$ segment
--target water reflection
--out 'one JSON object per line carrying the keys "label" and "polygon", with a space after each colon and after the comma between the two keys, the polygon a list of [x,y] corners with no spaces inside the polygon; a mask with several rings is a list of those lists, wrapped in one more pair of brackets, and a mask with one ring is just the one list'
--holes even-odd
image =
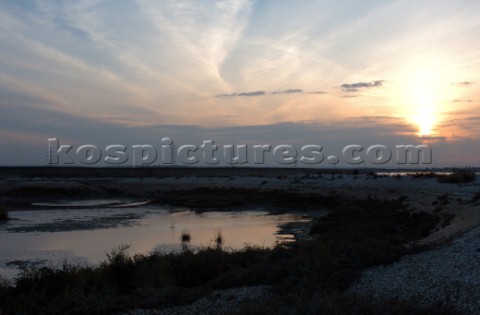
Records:
{"label": "water reflection", "polygon": [[269,215],[264,211],[222,212],[208,212],[200,214],[190,211],[181,211],[173,212],[165,208],[119,208],[50,210],[16,211],[10,213],[11,220],[0,226],[0,272],[10,277],[14,275],[18,266],[27,263],[49,263],[58,264],[64,261],[75,263],[97,263],[105,259],[105,253],[122,244],[131,245],[129,253],[146,253],[153,250],[168,251],[179,250],[181,233],[186,230],[191,236],[190,247],[214,245],[214,239],[219,231],[222,235],[224,248],[241,249],[247,244],[268,247],[285,238],[277,233],[281,223],[307,220],[298,216],[290,215]]}

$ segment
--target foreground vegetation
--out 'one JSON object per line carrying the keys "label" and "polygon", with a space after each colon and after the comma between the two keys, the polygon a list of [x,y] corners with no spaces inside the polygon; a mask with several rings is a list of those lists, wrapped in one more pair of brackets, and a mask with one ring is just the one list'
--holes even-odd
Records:
{"label": "foreground vegetation", "polygon": [[8,211],[5,208],[1,207],[0,208],[0,221],[5,221],[9,219]]}
{"label": "foreground vegetation", "polygon": [[[132,308],[162,308],[190,303],[214,290],[253,285],[270,285],[272,289],[272,299],[259,303],[245,304],[237,313],[244,314],[258,313],[269,314],[360,314],[422,314],[427,312],[437,314],[450,314],[454,312],[444,306],[416,307],[401,301],[374,301],[367,296],[358,296],[346,292],[349,287],[366,268],[376,265],[392,263],[409,252],[404,245],[427,235],[441,220],[434,214],[412,212],[402,201],[348,200],[332,204],[333,211],[328,215],[316,221],[311,230],[312,239],[288,245],[280,245],[274,248],[247,247],[239,251],[222,250],[222,240],[219,234],[216,246],[193,251],[186,245],[182,252],[176,254],[154,253],[130,256],[126,247],[120,247],[108,254],[106,260],[98,266],[64,265],[60,267],[25,267],[14,283],[0,283],[0,314],[104,314],[113,313]],[[182,242],[188,242],[190,235],[182,234]]]}
{"label": "foreground vegetation", "polygon": [[256,188],[213,187],[201,187],[189,190],[174,190],[166,192],[159,200],[152,202],[157,203],[168,204],[174,206],[183,206],[200,211],[215,209],[227,210],[233,208],[256,204],[280,207],[291,210],[297,208],[304,209],[313,208],[318,209],[319,206],[336,206],[339,202],[339,198],[335,195],[331,195],[323,196],[319,194],[311,193],[304,193],[296,191],[286,191],[282,189],[276,189],[264,190]]}
{"label": "foreground vegetation", "polygon": [[445,183],[467,183],[475,181],[476,177],[476,172],[470,167],[465,167],[467,168],[454,169],[452,173],[453,174],[445,175],[438,175],[437,177],[440,182]]}

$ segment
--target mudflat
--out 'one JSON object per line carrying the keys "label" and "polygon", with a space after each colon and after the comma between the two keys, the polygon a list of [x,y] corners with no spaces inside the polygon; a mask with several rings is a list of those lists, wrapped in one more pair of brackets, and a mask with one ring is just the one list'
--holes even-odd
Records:
{"label": "mudflat", "polygon": [[[10,210],[21,209],[41,209],[43,202],[80,200],[85,199],[113,200],[121,198],[139,202],[185,205],[202,210],[234,210],[251,203],[262,203],[268,205],[270,210],[305,212],[315,216],[317,211],[323,214],[325,209],[325,201],[336,199],[402,200],[413,211],[436,213],[445,219],[429,236],[417,242],[418,245],[437,245],[475,227],[480,224],[479,198],[480,186],[480,179],[462,183],[451,183],[443,181],[436,174],[417,171],[405,176],[390,175],[378,175],[371,171],[276,168],[147,168],[139,169],[123,168],[119,169],[107,168],[0,168],[0,202]],[[307,202],[302,198],[297,198],[287,201],[280,197],[284,192],[294,195],[309,195]]]}

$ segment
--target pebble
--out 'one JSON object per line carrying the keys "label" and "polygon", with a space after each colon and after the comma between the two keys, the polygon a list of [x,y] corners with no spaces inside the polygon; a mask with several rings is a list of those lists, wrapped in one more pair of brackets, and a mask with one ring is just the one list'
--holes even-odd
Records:
{"label": "pebble", "polygon": [[224,290],[218,290],[207,297],[198,300],[190,305],[178,306],[160,310],[152,310],[136,309],[120,314],[123,315],[154,315],[158,314],[167,315],[172,315],[183,314],[190,315],[204,314],[208,315],[219,314],[228,314],[237,310],[245,303],[257,301],[262,301],[271,297],[268,286],[255,286],[251,287],[243,287]]}
{"label": "pebble", "polygon": [[373,267],[364,272],[359,281],[351,287],[351,291],[357,293],[370,293],[375,299],[384,298],[401,298],[418,305],[447,304],[466,314],[480,314],[480,254],[478,250],[480,246],[480,226],[464,234],[449,244],[439,248],[404,257],[399,261],[393,264]]}

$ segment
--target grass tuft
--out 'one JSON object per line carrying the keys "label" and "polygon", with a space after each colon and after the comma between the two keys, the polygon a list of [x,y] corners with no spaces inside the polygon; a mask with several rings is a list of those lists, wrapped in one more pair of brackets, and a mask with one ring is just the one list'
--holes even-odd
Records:
{"label": "grass tuft", "polygon": [[183,233],[182,231],[181,238],[181,242],[184,243],[184,242],[187,243],[191,241],[191,234],[190,236],[189,232],[185,231]]}
{"label": "grass tuft", "polygon": [[189,245],[191,240],[191,236],[189,232],[185,230],[186,231],[183,231],[180,237],[181,242],[181,246],[184,251],[187,251],[189,249]]}
{"label": "grass tuft", "polygon": [[216,234],[214,241],[215,241],[215,246],[217,249],[221,249],[223,245],[224,239],[223,241],[223,237],[220,230]]}

